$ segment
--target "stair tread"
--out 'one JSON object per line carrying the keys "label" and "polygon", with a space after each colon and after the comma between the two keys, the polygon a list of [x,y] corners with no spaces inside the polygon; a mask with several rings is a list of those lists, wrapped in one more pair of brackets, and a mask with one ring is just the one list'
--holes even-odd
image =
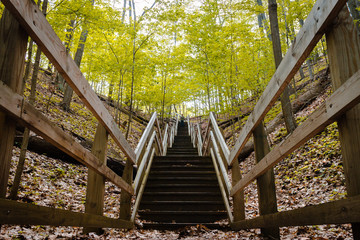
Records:
{"label": "stair tread", "polygon": [[197,226],[201,225],[206,227],[210,229],[221,229],[226,230],[224,229],[229,229],[229,227],[230,226],[221,224],[213,223],[204,223],[200,224],[198,223],[194,223],[188,222],[190,223],[143,223],[142,227],[145,229],[155,229],[170,230],[174,230],[184,228],[190,226]]}
{"label": "stair tread", "polygon": [[212,204],[216,205],[219,204],[223,204],[223,201],[204,201],[200,200],[196,201],[192,200],[184,201],[170,201],[162,200],[164,201],[159,200],[155,200],[153,201],[142,201],[142,203],[147,204],[158,204],[162,203],[171,204]]}
{"label": "stair tread", "polygon": [[151,215],[156,214],[161,214],[182,215],[188,214],[207,215],[221,215],[226,214],[226,212],[225,210],[213,211],[207,211],[209,210],[203,211],[193,211],[189,210],[183,211],[174,211],[164,210],[166,211],[158,210],[150,210],[152,211],[144,210],[138,210],[139,213],[143,214],[147,214]]}

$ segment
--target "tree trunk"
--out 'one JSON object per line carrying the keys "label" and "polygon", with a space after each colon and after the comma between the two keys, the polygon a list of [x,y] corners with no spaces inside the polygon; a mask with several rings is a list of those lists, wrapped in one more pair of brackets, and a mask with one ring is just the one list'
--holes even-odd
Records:
{"label": "tree trunk", "polygon": [[[86,41],[88,34],[88,30],[85,28],[82,32],[80,38],[76,53],[74,59],[74,60],[78,67],[80,67],[81,62],[83,55]],[[61,103],[61,108],[62,106],[63,110],[68,111],[70,110],[70,105],[73,93],[73,89],[67,84],[66,83],[65,91],[63,99]],[[94,5],[94,0],[92,0],[92,5]]]}
{"label": "tree trunk", "polygon": [[[65,43],[64,43],[66,50],[67,55],[70,51],[70,48],[73,35],[74,26],[75,24],[75,20],[70,20],[70,22],[66,30]],[[63,91],[67,84],[66,83],[64,79],[61,75],[62,74],[57,73],[56,82],[57,87],[61,90]]]}
{"label": "tree trunk", "polygon": [[[276,69],[277,69],[280,64],[282,60],[282,55],[280,37],[278,24],[277,9],[277,5],[276,0],[269,0],[269,13],[271,30],[273,49],[275,61]],[[290,100],[289,95],[290,97],[288,85],[284,90],[284,91],[280,98],[281,101],[283,114],[287,131],[289,133],[293,132],[296,127],[296,122],[294,118]]]}

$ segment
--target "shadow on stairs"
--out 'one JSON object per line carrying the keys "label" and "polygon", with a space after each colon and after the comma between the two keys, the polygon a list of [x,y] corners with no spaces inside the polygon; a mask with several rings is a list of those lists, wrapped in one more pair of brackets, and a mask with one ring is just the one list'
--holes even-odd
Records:
{"label": "shadow on stairs", "polygon": [[166,156],[156,156],[153,163],[140,205],[138,213],[141,219],[145,221],[142,228],[151,229],[170,229],[174,230],[183,227],[201,224],[209,228],[225,228],[214,222],[228,218],[223,201],[213,165],[210,157],[203,157],[198,155],[197,149],[193,147],[190,136],[188,136],[188,128],[186,123],[184,127],[179,124],[178,133],[175,137],[173,147],[168,149]]}

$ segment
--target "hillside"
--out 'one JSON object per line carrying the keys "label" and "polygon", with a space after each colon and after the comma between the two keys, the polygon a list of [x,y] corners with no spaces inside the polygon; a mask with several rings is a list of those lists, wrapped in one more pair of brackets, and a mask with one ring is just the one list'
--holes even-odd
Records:
{"label": "hillside", "polygon": [[[275,167],[277,192],[278,210],[283,211],[340,199],[346,196],[344,175],[342,166],[337,124],[332,124],[322,133],[318,135]],[[26,157],[26,162],[19,193],[19,201],[26,202],[44,206],[48,206],[83,212],[86,192],[87,168],[78,164],[69,163],[40,154],[28,151]],[[255,230],[235,232],[228,230],[210,230],[203,226],[190,227],[176,231],[143,230],[141,221],[136,220],[137,228],[130,231],[107,229],[103,235],[99,236],[92,234],[84,237],[81,233],[81,228],[73,227],[21,226],[2,226],[0,239],[111,239],[256,239],[261,239],[260,230]],[[39,82],[36,107],[42,112],[47,114],[55,124],[72,133],[85,139],[92,139],[96,128],[96,121],[76,97],[71,106],[72,112],[64,112],[59,106],[61,92],[53,89],[52,82],[53,78],[42,72]],[[351,225],[325,225],[317,226],[282,228],[280,233],[284,238],[293,239],[342,239],[351,238]],[[104,216],[118,217],[120,189],[110,183],[106,183]],[[252,218],[258,215],[256,182],[245,188],[246,216]],[[315,100],[308,103],[306,107],[296,113],[296,117],[299,124],[320,104],[324,101],[331,91],[329,85]],[[130,144],[135,148],[145,126],[134,121],[130,140]],[[275,144],[283,140],[286,131],[281,123],[270,135],[270,143]],[[241,163],[242,174],[246,174],[254,163],[254,152]],[[20,150],[14,146],[12,162],[10,184],[13,180]],[[121,155],[114,156],[114,152],[119,152],[112,141],[108,147],[114,150],[109,151],[108,157],[122,159]],[[310,80],[297,77],[297,85]],[[113,114],[114,109],[106,104],[107,109]],[[121,123],[128,118],[122,113]],[[242,125],[237,125],[235,132],[240,130]],[[320,63],[319,72],[320,72],[324,63]],[[223,132],[226,135],[231,127]],[[269,122],[277,115],[273,115]],[[228,141],[229,147],[233,143]]]}

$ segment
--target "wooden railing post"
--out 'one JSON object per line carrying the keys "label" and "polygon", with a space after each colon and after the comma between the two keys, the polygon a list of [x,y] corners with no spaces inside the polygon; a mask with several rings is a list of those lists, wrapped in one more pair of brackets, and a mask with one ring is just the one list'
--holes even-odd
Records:
{"label": "wooden railing post", "polygon": [[[246,219],[245,218],[245,211],[244,194],[244,190],[241,190],[233,196],[233,212],[234,222],[242,220]],[[240,166],[239,165],[238,159],[236,159],[233,163],[231,171],[232,173],[232,186],[234,186],[241,178]]]}
{"label": "wooden railing post", "polygon": [[[347,8],[345,6],[335,20],[332,29],[326,33],[330,66],[331,79],[335,90],[338,88],[350,77],[360,69],[360,43],[359,34],[355,26]],[[346,182],[347,192],[349,197],[359,195],[360,193],[360,170],[359,166],[360,146],[360,105],[356,105],[338,119],[339,134],[343,158],[343,163]],[[360,223],[352,223],[353,235],[354,239],[360,239]]]}
{"label": "wooden railing post", "polygon": [[[85,212],[92,214],[103,215],[104,204],[105,184],[105,178],[91,169],[88,169],[88,174],[87,187],[85,208]],[[92,153],[98,158],[100,162],[103,162],[106,166],[106,153],[108,138],[108,134],[105,128],[99,123],[97,129],[95,137],[92,148]],[[101,234],[104,231],[100,228],[91,227],[87,227],[83,229],[83,233],[96,232],[97,234]]]}
{"label": "wooden railing post", "polygon": [[[5,9],[2,16],[0,24],[0,81],[2,81],[11,88],[14,92],[21,94],[23,82],[22,81],[28,35],[27,35],[18,22],[10,13],[7,9]],[[0,111],[0,198],[5,198],[7,188],[13,147],[15,134],[16,122],[4,113]]]}
{"label": "wooden railing post", "polygon": [[[131,217],[131,201],[132,195],[123,191],[121,192],[120,207],[120,219],[130,221]],[[133,177],[133,165],[131,161],[127,159],[126,164],[122,178],[129,184],[131,185]]]}
{"label": "wooden railing post", "polygon": [[[272,168],[261,176],[257,178],[257,182],[259,202],[259,209],[260,215],[264,215],[278,212],[277,211],[277,207],[276,194],[274,173]],[[267,140],[267,136],[262,122],[258,127],[256,127],[253,133],[254,139],[254,146],[255,152],[256,162],[259,162],[266,154],[270,152],[270,148]],[[261,230],[262,234],[273,239],[280,239],[279,228],[262,228]]]}

